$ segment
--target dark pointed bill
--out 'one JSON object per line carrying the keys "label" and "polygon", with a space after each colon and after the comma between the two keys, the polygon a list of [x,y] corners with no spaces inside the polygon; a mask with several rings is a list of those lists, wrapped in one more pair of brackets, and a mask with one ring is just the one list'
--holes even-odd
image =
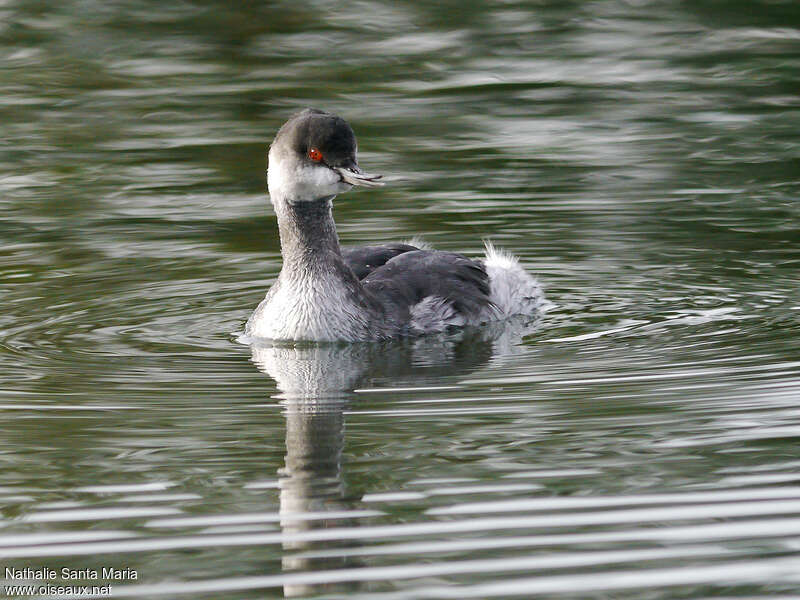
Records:
{"label": "dark pointed bill", "polygon": [[356,165],[346,167],[336,167],[334,168],[339,174],[343,181],[351,185],[358,186],[376,187],[383,186],[385,182],[377,181],[384,176],[365,173]]}

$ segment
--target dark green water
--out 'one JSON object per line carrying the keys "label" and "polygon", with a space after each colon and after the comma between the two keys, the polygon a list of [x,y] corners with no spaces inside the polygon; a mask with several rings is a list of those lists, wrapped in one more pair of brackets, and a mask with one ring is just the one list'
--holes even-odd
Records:
{"label": "dark green water", "polygon": [[[390,3],[65,2],[0,1],[0,573],[7,568],[134,569],[137,580],[44,577],[28,584],[110,585],[115,597],[244,599],[292,597],[379,599],[548,597],[569,598],[787,598],[800,596],[800,8],[796,1]],[[250,349],[235,340],[281,266],[276,224],[264,187],[266,145],[290,112],[311,105],[341,113],[357,130],[362,166],[387,175],[390,186],[342,195],[334,212],[344,244],[422,237],[439,248],[479,256],[483,237],[513,251],[540,279],[553,306],[535,328],[384,345]]]}

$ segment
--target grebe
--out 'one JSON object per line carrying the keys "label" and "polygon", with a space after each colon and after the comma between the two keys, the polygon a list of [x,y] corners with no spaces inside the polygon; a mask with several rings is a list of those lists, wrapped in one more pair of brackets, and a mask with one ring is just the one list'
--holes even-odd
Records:
{"label": "grebe", "polygon": [[381,176],[364,173],[356,161],[357,143],[353,130],[343,118],[315,109],[306,109],[291,116],[279,130],[269,149],[268,179],[269,195],[277,216],[283,263],[278,279],[248,320],[245,329],[246,336],[276,340],[315,341],[365,341],[440,332],[454,326],[476,325],[513,316],[536,314],[544,299],[538,282],[520,267],[516,258],[487,244],[485,260],[474,260],[456,253],[430,250],[411,243],[402,243],[341,249],[332,215],[332,198],[357,186],[373,187],[382,185]]}

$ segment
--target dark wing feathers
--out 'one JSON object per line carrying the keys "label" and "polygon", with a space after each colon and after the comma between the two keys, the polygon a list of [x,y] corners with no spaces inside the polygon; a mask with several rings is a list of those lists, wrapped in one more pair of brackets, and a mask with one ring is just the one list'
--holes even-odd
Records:
{"label": "dark wing feathers", "polygon": [[437,251],[414,250],[404,252],[390,259],[382,266],[371,271],[361,283],[382,302],[394,304],[398,308],[406,310],[418,303],[424,298],[431,296],[439,297],[451,302],[456,311],[470,315],[478,315],[491,303],[489,297],[490,292],[488,277],[483,264],[456,253]]}
{"label": "dark wing feathers", "polygon": [[383,266],[386,262],[395,257],[404,253],[419,250],[415,246],[399,243],[393,243],[379,246],[368,246],[349,248],[342,248],[342,255],[346,263],[356,275],[358,279],[362,279],[377,268]]}

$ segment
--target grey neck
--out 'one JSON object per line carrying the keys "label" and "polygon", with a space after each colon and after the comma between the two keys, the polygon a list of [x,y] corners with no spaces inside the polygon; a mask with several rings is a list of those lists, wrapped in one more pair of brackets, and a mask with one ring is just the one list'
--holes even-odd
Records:
{"label": "grey neck", "polygon": [[292,203],[280,198],[273,198],[273,204],[277,215],[284,266],[291,273],[296,269],[301,272],[328,263],[342,261],[339,242],[332,214],[332,196],[316,200]]}
{"label": "grey neck", "polygon": [[[327,327],[340,330],[347,339],[356,340],[388,337],[397,333],[400,329],[395,319],[387,315],[385,306],[374,296],[367,292],[343,258],[332,214],[332,196],[310,201],[291,203],[274,194],[272,201],[278,219],[283,265],[275,289],[281,288],[291,300],[305,306],[306,318],[323,319]],[[308,298],[334,299],[341,304],[331,311],[331,305],[320,301],[308,308]]]}

